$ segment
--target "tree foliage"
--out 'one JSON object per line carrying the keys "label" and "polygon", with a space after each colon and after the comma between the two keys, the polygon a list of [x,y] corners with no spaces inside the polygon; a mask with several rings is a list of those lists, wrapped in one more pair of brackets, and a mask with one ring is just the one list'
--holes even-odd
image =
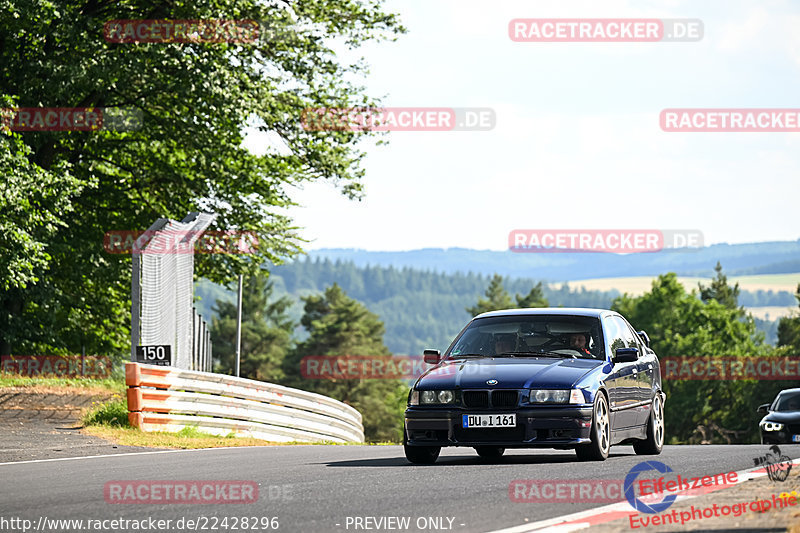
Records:
{"label": "tree foliage", "polygon": [[547,299],[544,295],[544,289],[541,281],[532,287],[527,295],[523,297],[519,294],[515,294],[516,306],[503,285],[503,277],[497,274],[493,275],[485,292],[485,298],[480,298],[476,305],[466,308],[467,312],[473,317],[489,311],[517,308],[547,307],[549,304]]}
{"label": "tree foliage", "polygon": [[[273,382],[280,382],[284,376],[282,366],[285,358],[293,346],[292,335],[296,325],[286,313],[293,301],[285,296],[277,299],[273,297],[273,285],[269,283],[265,274],[248,277],[243,285],[242,298],[242,314],[240,372],[240,377]],[[211,335],[213,342],[213,353],[218,365],[213,371],[228,374],[235,374],[236,331],[237,327],[237,307],[235,303],[224,301],[216,301],[216,315],[212,322]]]}
{"label": "tree foliage", "polygon": [[472,316],[476,316],[482,313],[497,310],[508,309],[514,306],[510,296],[503,286],[503,277],[496,273],[492,278],[485,292],[485,298],[480,298],[475,306],[466,308],[467,312]]}
{"label": "tree foliage", "polygon": [[544,292],[542,282],[538,282],[535,286],[532,287],[530,291],[526,296],[522,297],[519,294],[515,295],[515,298],[518,308],[537,308],[548,307],[549,303],[547,299],[544,295]]}
{"label": "tree foliage", "polygon": [[[778,323],[778,346],[786,346],[791,348],[794,356],[800,354],[800,314],[788,317],[782,317]],[[800,308],[800,284],[798,284],[795,296]]]}
{"label": "tree foliage", "polygon": [[[715,284],[715,295],[722,295],[722,303],[712,296],[703,302],[695,291],[687,293],[674,273],[660,276],[653,282],[651,291],[639,297],[623,296],[614,301],[612,308],[627,318],[636,329],[644,329],[651,339],[652,347],[662,360],[666,357],[691,358],[776,356],[787,354],[763,343],[763,335],[757,332],[751,316],[744,316],[736,301],[734,288],[725,289],[718,280]],[[704,428],[721,427],[734,442],[757,442],[759,416],[755,410],[758,405],[772,400],[777,392],[784,388],[797,385],[788,381],[692,381],[664,380],[663,385],[667,395],[665,423],[668,440],[672,443],[701,442]],[[721,432],[714,435],[714,442],[728,442]],[[720,272],[717,280],[724,279]]]}
{"label": "tree foliage", "polygon": [[397,379],[305,379],[301,377],[300,368],[302,358],[308,356],[391,356],[389,350],[383,343],[384,325],[376,315],[368,310],[360,302],[348,297],[337,284],[325,289],[324,294],[304,297],[304,313],[301,322],[309,336],[303,340],[286,360],[284,366],[286,377],[285,384],[329,396],[349,404],[362,413],[365,435],[368,441],[399,441],[402,434],[402,419],[408,387]]}
{"label": "tree foliage", "polygon": [[[367,66],[361,61],[346,64],[331,46],[354,49],[367,41],[391,38],[404,30],[394,15],[383,12],[381,0],[311,0],[300,2],[262,2],[258,0],[176,0],[169,2],[70,0],[2,0],[0,8],[0,105],[14,107],[120,107],[140,109],[144,124],[134,131],[4,132],[0,136],[0,170],[4,174],[0,205],[0,267],[9,267],[0,284],[0,353],[77,352],[83,344],[89,353],[127,353],[129,345],[130,257],[107,255],[102,247],[104,233],[113,230],[144,230],[159,216],[181,220],[190,211],[213,211],[219,214],[215,229],[247,229],[260,234],[259,254],[202,256],[197,260],[197,275],[227,283],[239,272],[257,273],[266,259],[276,263],[298,252],[302,242],[290,219],[279,210],[291,205],[291,188],[313,180],[331,180],[349,197],[360,198],[363,154],[357,144],[364,134],[304,131],[300,121],[305,108],[376,105],[357,82]],[[108,43],[103,36],[104,22],[121,19],[254,19],[270,30],[254,43]],[[263,153],[251,153],[242,143],[248,125],[267,134]]]}
{"label": "tree foliage", "polygon": [[733,286],[728,285],[727,280],[727,276],[723,274],[721,264],[718,260],[715,267],[716,276],[712,281],[709,286],[705,286],[701,283],[697,284],[700,290],[700,297],[703,302],[716,301],[725,307],[731,309],[738,308],[739,288],[738,282]]}

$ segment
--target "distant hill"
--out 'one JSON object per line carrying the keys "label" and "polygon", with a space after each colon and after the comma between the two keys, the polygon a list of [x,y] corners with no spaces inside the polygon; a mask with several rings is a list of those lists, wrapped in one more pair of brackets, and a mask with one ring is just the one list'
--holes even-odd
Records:
{"label": "distant hill", "polygon": [[[377,266],[356,267],[353,262],[316,257],[312,259],[308,258],[272,268],[270,277],[274,285],[276,296],[287,294],[297,301],[290,312],[297,321],[303,313],[299,296],[320,292],[335,282],[339,284],[350,296],[362,302],[382,319],[386,328],[385,343],[394,354],[419,354],[423,348],[444,349],[471,317],[464,308],[474,305],[487,288],[490,278],[489,274],[463,273],[446,273],[420,270],[407,267]],[[588,290],[583,287],[571,287],[564,282],[544,286],[544,294],[551,306],[608,308],[620,292],[616,290]],[[217,299],[234,301],[235,292],[204,280],[196,284],[196,308],[207,320],[213,316],[212,308]],[[794,297],[788,292],[757,291],[753,292],[741,291],[740,305],[756,306],[794,305]],[[506,278],[504,285],[511,295],[526,295],[539,280],[531,277]],[[758,320],[758,327],[767,334],[768,342],[774,343],[776,338],[776,321]]]}
{"label": "distant hill", "polygon": [[721,262],[727,275],[779,274],[800,272],[800,241],[790,241],[741,244],[718,244],[695,250],[678,250],[624,255],[601,253],[516,253],[508,251],[475,250],[459,248],[439,249],[425,249],[395,252],[368,251],[353,249],[322,249],[309,252],[311,258],[328,258],[334,260],[351,261],[357,266],[383,266],[406,267],[445,273],[474,273],[488,275],[496,273],[517,278],[532,278],[554,282],[611,277],[648,276],[653,277],[671,271],[683,276],[711,277],[717,260]]}

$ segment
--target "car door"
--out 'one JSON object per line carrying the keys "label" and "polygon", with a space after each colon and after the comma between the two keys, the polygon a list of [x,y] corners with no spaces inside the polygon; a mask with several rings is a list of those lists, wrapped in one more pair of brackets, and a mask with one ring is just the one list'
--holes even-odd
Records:
{"label": "car door", "polygon": [[[639,401],[639,390],[637,361],[626,363],[615,363],[606,381],[609,393],[611,415],[611,425],[614,430],[630,427],[637,425],[637,417],[634,411]],[[610,315],[603,318],[604,336],[606,340],[606,349],[612,360],[617,348],[629,347],[626,338],[627,326],[621,318],[615,315]]]}
{"label": "car door", "polygon": [[635,344],[632,345],[639,349],[639,358],[637,362],[637,381],[639,390],[638,397],[639,406],[635,408],[636,414],[636,424],[641,425],[645,424],[650,416],[651,404],[653,396],[654,382],[656,380],[657,362],[654,352],[647,347],[636,332],[636,330],[626,321],[622,319],[626,324],[629,334],[629,340]]}

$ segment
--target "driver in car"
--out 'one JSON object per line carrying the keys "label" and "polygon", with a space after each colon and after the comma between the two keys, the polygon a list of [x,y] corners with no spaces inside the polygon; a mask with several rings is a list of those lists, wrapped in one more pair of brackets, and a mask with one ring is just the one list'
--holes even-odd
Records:
{"label": "driver in car", "polygon": [[582,355],[593,357],[593,354],[588,350],[589,334],[585,333],[572,333],[568,335],[568,344],[570,348],[577,351]]}

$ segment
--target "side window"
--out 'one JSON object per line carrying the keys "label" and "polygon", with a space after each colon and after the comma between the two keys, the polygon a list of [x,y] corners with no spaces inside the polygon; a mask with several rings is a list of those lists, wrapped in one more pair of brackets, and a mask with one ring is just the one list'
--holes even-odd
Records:
{"label": "side window", "polygon": [[609,329],[609,339],[612,358],[617,348],[628,348],[635,347],[641,349],[638,342],[637,337],[625,320],[617,316],[606,317],[606,323]]}
{"label": "side window", "polygon": [[625,341],[623,339],[623,331],[618,321],[613,317],[607,317],[603,319],[604,321],[608,345],[610,350],[609,354],[613,359],[616,349],[626,347]]}
{"label": "side window", "polygon": [[638,347],[640,354],[640,356],[646,354],[644,343],[634,328],[626,321],[624,321],[626,325],[629,332],[634,340],[634,344],[633,344],[628,347]]}
{"label": "side window", "polygon": [[613,317],[613,320],[618,323],[619,328],[621,332],[623,340],[628,348],[639,348],[637,336],[632,330],[628,323],[623,319],[619,317]]}

